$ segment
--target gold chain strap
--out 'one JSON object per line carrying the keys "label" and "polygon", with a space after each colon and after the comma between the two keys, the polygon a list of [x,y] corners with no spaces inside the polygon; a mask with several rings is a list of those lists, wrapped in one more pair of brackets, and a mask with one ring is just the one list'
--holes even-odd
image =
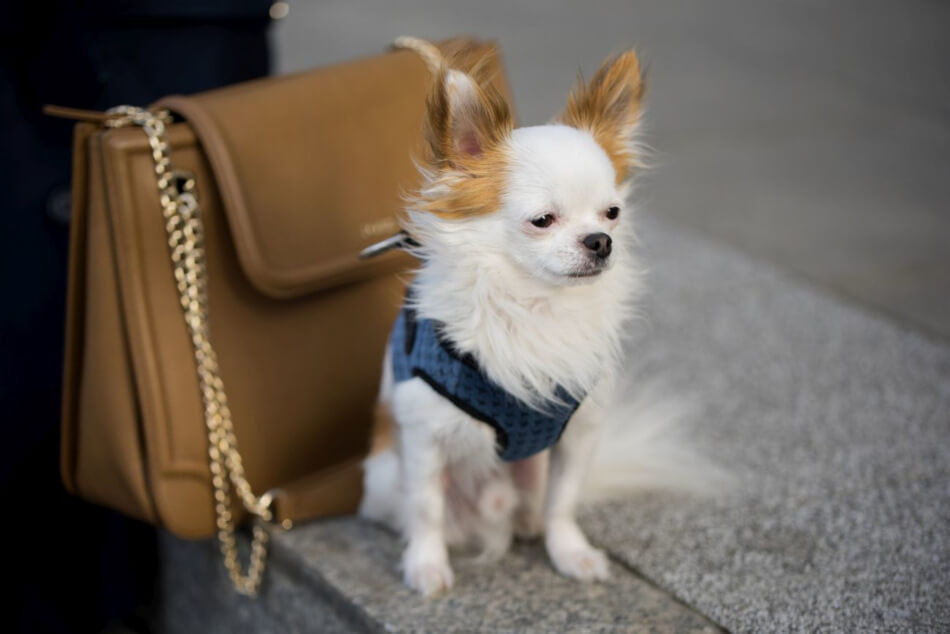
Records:
{"label": "gold chain strap", "polygon": [[[132,106],[118,106],[107,113],[114,116],[105,122],[109,127],[140,126],[147,135],[152,155],[173,268],[185,320],[193,345],[209,443],[209,459],[215,502],[217,535],[225,565],[235,588],[240,594],[257,596],[265,567],[269,534],[263,523],[272,521],[271,495],[256,496],[246,478],[234,431],[229,407],[215,352],[209,339],[207,280],[203,225],[192,173],[173,170],[165,134],[170,118],[168,111],[152,112]],[[241,569],[236,542],[231,493],[233,486],[244,506],[255,518],[249,563],[246,574]]]}

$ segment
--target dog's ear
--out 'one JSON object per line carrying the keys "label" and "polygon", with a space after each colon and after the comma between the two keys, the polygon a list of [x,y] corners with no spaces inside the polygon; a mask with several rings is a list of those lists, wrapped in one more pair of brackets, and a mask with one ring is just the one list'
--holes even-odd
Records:
{"label": "dog's ear", "polygon": [[614,167],[618,183],[626,180],[633,168],[639,165],[635,149],[636,133],[642,110],[642,100],[645,87],[638,58],[632,49],[603,62],[588,84],[580,77],[568,100],[566,108],[557,120],[567,125],[590,132],[607,153]]}
{"label": "dog's ear", "polygon": [[484,74],[484,65],[474,65],[468,73],[444,67],[439,71],[427,104],[425,126],[425,159],[424,174],[427,181],[415,202],[416,207],[444,218],[464,218],[493,212],[499,209],[507,174],[506,165],[509,160],[506,141],[511,133],[513,124],[508,104]]}
{"label": "dog's ear", "polygon": [[448,167],[465,170],[467,165],[498,146],[511,133],[512,121],[507,101],[487,82],[480,83],[470,75],[457,70],[443,67],[439,73],[428,101],[426,117],[426,140],[430,163],[437,167]]}

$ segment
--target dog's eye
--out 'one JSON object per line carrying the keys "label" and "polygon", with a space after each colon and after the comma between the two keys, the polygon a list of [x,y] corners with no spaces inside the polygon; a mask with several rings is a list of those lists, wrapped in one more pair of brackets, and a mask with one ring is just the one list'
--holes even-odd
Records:
{"label": "dog's eye", "polygon": [[618,218],[620,212],[620,208],[616,206],[611,206],[606,212],[606,217],[611,220]]}
{"label": "dog's eye", "polygon": [[533,226],[540,228],[545,228],[551,225],[554,221],[554,215],[549,213],[535,218],[530,221]]}

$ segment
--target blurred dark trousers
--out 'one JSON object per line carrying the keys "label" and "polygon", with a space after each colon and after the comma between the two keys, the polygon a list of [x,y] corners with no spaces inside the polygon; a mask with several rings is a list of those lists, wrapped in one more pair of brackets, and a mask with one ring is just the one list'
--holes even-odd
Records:
{"label": "blurred dark trousers", "polygon": [[2,265],[0,269],[0,432],[0,483],[3,505],[2,572],[13,590],[4,594],[4,631],[96,632],[111,624],[124,623],[145,631],[144,609],[151,600],[156,570],[155,536],[153,529],[67,496],[59,480],[59,420],[68,229],[71,123],[43,117],[39,108],[47,103],[95,109],[121,104],[145,105],[165,94],[194,92],[266,75],[269,68],[268,32],[270,0],[73,1],[20,3],[0,10],[0,231]]}

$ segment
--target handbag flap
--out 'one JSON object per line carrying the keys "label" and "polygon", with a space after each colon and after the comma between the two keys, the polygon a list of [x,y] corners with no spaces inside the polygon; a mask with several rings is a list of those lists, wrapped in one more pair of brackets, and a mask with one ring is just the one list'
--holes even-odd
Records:
{"label": "handbag flap", "polygon": [[[357,258],[363,248],[397,232],[404,196],[420,183],[413,159],[420,150],[425,103],[432,79],[430,70],[416,53],[403,50],[299,74],[261,80],[189,96],[170,96],[154,104],[182,115],[193,129],[212,168],[229,223],[237,255],[246,276],[258,291],[275,298],[293,297],[405,267],[407,255],[391,253],[365,262]],[[496,46],[471,40],[453,40],[439,46],[465,63],[485,57],[499,92],[509,95]]]}

